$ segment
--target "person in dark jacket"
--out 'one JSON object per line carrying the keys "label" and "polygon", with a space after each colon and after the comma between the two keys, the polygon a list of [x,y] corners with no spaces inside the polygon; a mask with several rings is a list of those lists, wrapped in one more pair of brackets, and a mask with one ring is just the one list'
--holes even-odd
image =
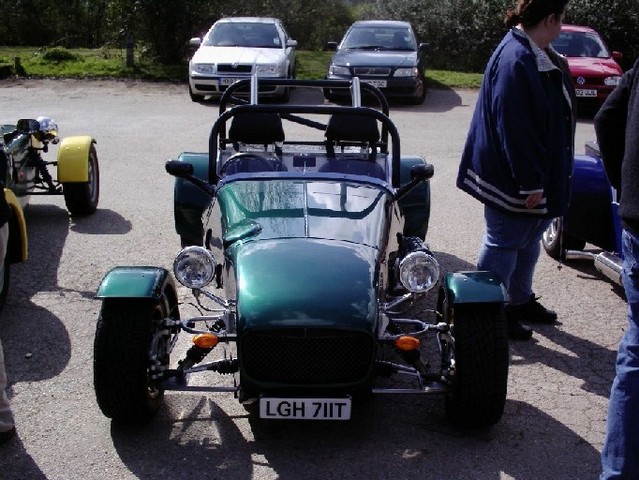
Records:
{"label": "person in dark jacket", "polygon": [[626,73],[595,116],[594,124],[603,162],[611,184],[617,190],[622,228],[622,249],[623,263],[622,280],[628,304],[628,327],[619,344],[616,365],[616,375],[612,386],[608,409],[606,438],[602,452],[602,479],[639,479],[639,58],[631,69]]}
{"label": "person in dark jacket", "polygon": [[553,218],[565,214],[568,206],[574,147],[575,117],[573,111],[575,101],[574,90],[566,60],[552,48],[551,41],[559,34],[568,0],[518,0],[515,8],[506,13],[506,25],[511,28],[493,53],[487,65],[459,168],[457,186],[483,203],[486,228],[478,259],[478,269],[492,271],[499,275],[508,292],[509,303],[506,308],[508,331],[510,339],[526,340],[532,336],[532,331],[520,322],[554,323],[558,315],[540,304],[532,290],[533,273],[540,253],[540,238]]}

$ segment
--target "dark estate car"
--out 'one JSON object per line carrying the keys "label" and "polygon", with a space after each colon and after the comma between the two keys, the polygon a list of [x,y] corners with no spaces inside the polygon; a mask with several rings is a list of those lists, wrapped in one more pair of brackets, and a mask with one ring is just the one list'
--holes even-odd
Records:
{"label": "dark estate car", "polygon": [[[361,81],[369,83],[379,88],[386,96],[406,99],[415,104],[422,104],[426,95],[425,77],[426,57],[428,45],[424,43],[418,44],[413,30],[409,22],[372,20],[355,22],[347,31],[340,43],[328,42],[327,48],[336,51],[331,60],[326,78],[331,79],[349,80],[354,77],[359,77]],[[325,90],[325,95],[328,100],[334,100],[342,96],[346,92],[329,88]]]}
{"label": "dark estate car", "polygon": [[590,27],[571,25],[563,25],[560,34],[552,43],[553,47],[567,59],[578,99],[583,104],[598,108],[618,83],[623,73],[622,69],[617,62],[621,60],[622,56],[620,52],[611,52],[598,33]]}
{"label": "dark estate car", "polygon": [[[102,300],[94,347],[94,384],[99,407],[105,415],[121,423],[145,420],[157,413],[166,390],[230,392],[255,415],[263,419],[346,420],[371,394],[444,394],[447,415],[452,423],[465,427],[488,427],[501,419],[505,403],[508,371],[508,345],[504,312],[504,287],[490,271],[449,272],[440,278],[440,265],[425,241],[430,213],[430,180],[435,170],[421,156],[401,155],[399,133],[390,118],[387,100],[376,87],[353,81],[305,80],[260,80],[256,77],[233,84],[220,99],[219,116],[212,126],[208,152],[185,152],[165,165],[168,172],[176,177],[174,191],[175,226],[183,246],[172,265],[175,279],[192,293],[184,303],[170,271],[160,266],[117,266],[105,275],[96,295]],[[361,102],[360,87],[379,103],[379,108],[331,105],[263,104],[258,101],[258,87],[279,85],[307,88],[350,88],[356,104]],[[234,92],[249,87],[250,104],[234,97]],[[192,334],[190,348],[178,348],[181,333]]]}

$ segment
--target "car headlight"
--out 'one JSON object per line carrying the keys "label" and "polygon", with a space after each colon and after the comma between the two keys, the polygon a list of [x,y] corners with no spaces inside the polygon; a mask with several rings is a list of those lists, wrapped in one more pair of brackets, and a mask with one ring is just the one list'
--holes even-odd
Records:
{"label": "car headlight", "polygon": [[607,86],[617,86],[621,79],[621,76],[610,76],[605,78],[604,79],[604,84]]}
{"label": "car headlight", "polygon": [[399,68],[395,71],[394,76],[397,77],[417,77],[418,73],[418,69],[415,67],[411,67],[413,68]]}
{"label": "car headlight", "polygon": [[282,73],[281,65],[277,64],[266,64],[262,65],[256,65],[256,73],[259,75],[279,76]]}
{"label": "car headlight", "polygon": [[213,280],[215,273],[216,262],[211,252],[204,248],[199,246],[189,246],[180,251],[175,260],[173,266],[174,275],[181,284],[192,289],[200,289],[207,285]]}
{"label": "car headlight", "polygon": [[196,64],[192,64],[191,70],[194,72],[202,74],[212,74],[216,72],[216,65],[214,64],[200,63],[194,63]]}
{"label": "car headlight", "polygon": [[400,280],[401,284],[409,291],[413,293],[423,293],[429,290],[435,286],[439,280],[440,270],[437,260],[430,254],[422,250],[418,250],[410,253],[402,259],[399,266]]}
{"label": "car headlight", "polygon": [[331,64],[329,68],[329,75],[331,75],[350,76],[350,71],[348,67],[340,66]]}

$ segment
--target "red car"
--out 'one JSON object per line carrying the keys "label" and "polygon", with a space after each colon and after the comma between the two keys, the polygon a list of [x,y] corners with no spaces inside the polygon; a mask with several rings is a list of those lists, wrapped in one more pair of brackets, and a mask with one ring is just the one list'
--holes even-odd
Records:
{"label": "red car", "polygon": [[621,60],[622,56],[621,52],[611,52],[598,33],[590,27],[571,25],[563,25],[559,36],[552,42],[552,46],[567,59],[577,96],[581,103],[588,103],[597,106],[601,104],[618,83],[623,73],[622,69],[617,62]]}

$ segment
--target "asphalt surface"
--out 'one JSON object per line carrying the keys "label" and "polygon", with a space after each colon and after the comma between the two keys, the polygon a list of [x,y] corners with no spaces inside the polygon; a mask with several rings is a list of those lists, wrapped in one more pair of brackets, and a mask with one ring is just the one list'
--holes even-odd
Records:
{"label": "asphalt surface", "polygon": [[[542,253],[535,277],[535,289],[545,305],[558,311],[560,324],[536,327],[532,342],[512,342],[507,404],[502,421],[487,432],[466,432],[453,429],[446,420],[441,396],[381,396],[349,423],[264,423],[251,418],[231,394],[167,393],[165,406],[150,425],[129,429],[111,423],[97,408],[92,386],[92,346],[100,302],[92,298],[103,275],[115,265],[161,265],[169,268],[179,247],[172,216],[172,179],[164,170],[164,162],[184,151],[207,151],[209,131],[217,112],[217,104],[192,104],[185,85],[111,81],[33,80],[0,83],[0,122],[13,124],[18,119],[46,115],[56,119],[62,136],[88,134],[96,137],[101,173],[101,197],[98,212],[86,218],[69,218],[62,197],[35,196],[26,212],[29,235],[29,261],[14,267],[8,303],[0,318],[0,333],[5,349],[10,396],[17,422],[18,437],[0,448],[0,479],[270,479],[477,479],[482,480],[597,479],[609,389],[612,382],[616,347],[626,325],[624,293],[600,276],[588,261],[562,266]],[[455,174],[476,97],[476,91],[431,90],[423,106],[394,106],[391,112],[402,137],[402,153],[423,155],[436,166],[432,186],[432,211],[428,241],[446,270],[473,269],[482,233],[482,209],[480,204],[455,188]],[[578,124],[577,151],[595,135],[591,119],[583,118]],[[314,100],[299,89],[292,97]]]}

